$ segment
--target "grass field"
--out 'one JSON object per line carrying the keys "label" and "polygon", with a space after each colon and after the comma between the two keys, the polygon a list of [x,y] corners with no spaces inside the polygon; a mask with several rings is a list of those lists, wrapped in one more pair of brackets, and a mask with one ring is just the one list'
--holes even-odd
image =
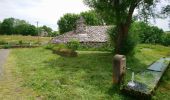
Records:
{"label": "grass field", "polygon": [[[7,83],[0,82],[0,88],[4,88],[8,90],[8,87],[12,86],[15,90],[15,88],[19,87],[23,90],[20,96],[22,96],[29,100],[30,98],[35,99],[40,98],[38,99],[59,100],[131,100],[132,98],[122,95],[118,90],[113,87],[112,82],[112,60],[113,56],[110,52],[88,51],[78,51],[78,57],[73,58],[61,57],[52,53],[52,52],[43,48],[33,48],[31,49],[12,49],[9,57],[5,67],[6,70],[12,70],[9,74],[9,82],[5,82]],[[127,66],[136,72],[136,73],[143,70],[154,61],[162,57],[166,56],[170,56],[170,47],[166,47],[158,45],[149,45],[141,44],[136,49],[136,54],[132,57],[127,57]],[[169,100],[170,90],[170,70],[168,70],[158,88],[153,98],[159,100]],[[15,94],[10,93],[10,91],[4,93],[5,90],[0,90],[0,95],[2,92],[4,97],[15,97]],[[30,95],[29,98],[23,94]],[[127,74],[127,78],[129,78],[129,74]],[[12,79],[17,79],[13,82]],[[11,92],[15,92],[13,89]],[[11,78],[11,84],[10,82]]]}
{"label": "grass field", "polygon": [[0,41],[8,42],[11,43],[15,43],[20,41],[25,42],[39,43],[38,42],[42,43],[46,42],[45,43],[49,41],[51,39],[48,37],[42,37],[32,36],[28,36],[14,35],[0,35]]}

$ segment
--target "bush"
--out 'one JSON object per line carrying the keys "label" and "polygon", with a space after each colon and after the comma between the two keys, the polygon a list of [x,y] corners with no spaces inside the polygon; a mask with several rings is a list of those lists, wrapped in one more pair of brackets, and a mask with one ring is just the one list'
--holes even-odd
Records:
{"label": "bush", "polygon": [[45,49],[49,49],[52,50],[54,48],[55,44],[48,44],[44,46]]}
{"label": "bush", "polygon": [[55,51],[62,49],[67,49],[67,46],[64,44],[58,44],[56,45],[51,49]]}
{"label": "bush", "polygon": [[47,35],[50,37],[54,37],[59,35],[60,34],[59,31],[53,31],[55,32],[51,32]]}
{"label": "bush", "polygon": [[[139,38],[138,34],[136,34],[133,30],[133,28],[131,28],[129,33],[127,39],[123,41],[124,42],[120,45],[122,46],[120,51],[122,55],[123,54],[125,55],[132,54],[134,53],[134,49],[136,46],[139,40]],[[113,47],[115,47],[115,43],[114,43],[117,33],[116,35],[117,31],[116,33],[116,27],[113,27],[109,29],[107,33],[109,34],[109,39],[110,37],[109,42],[109,44],[113,45],[109,47],[113,48],[113,50],[111,50],[113,53],[114,49]]]}
{"label": "bush", "polygon": [[7,49],[11,48],[11,45],[9,44],[5,44],[5,46],[4,44],[2,48]]}
{"label": "bush", "polygon": [[67,46],[68,48],[73,50],[77,50],[78,49],[80,45],[79,41],[73,40],[69,42],[68,41]]}
{"label": "bush", "polygon": [[128,38],[124,41],[122,45],[123,45],[121,51],[122,54],[127,55],[133,55],[135,53],[134,50],[137,44],[138,44],[138,39],[139,41],[138,35],[134,33],[130,33],[128,36]]}
{"label": "bush", "polygon": [[24,41],[20,40],[18,41],[19,45],[22,45],[24,43],[22,42]]}

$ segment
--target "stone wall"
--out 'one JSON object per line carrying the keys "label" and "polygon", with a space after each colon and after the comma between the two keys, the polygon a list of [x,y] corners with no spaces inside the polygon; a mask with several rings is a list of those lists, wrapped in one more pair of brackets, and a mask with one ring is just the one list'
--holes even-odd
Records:
{"label": "stone wall", "polygon": [[104,46],[107,45],[107,42],[81,42],[81,45],[87,47],[95,48],[99,48]]}
{"label": "stone wall", "polygon": [[85,21],[83,17],[80,17],[79,21],[78,19],[76,23],[76,28],[75,32],[76,34],[80,34],[81,32],[81,34],[86,32],[86,28]]}

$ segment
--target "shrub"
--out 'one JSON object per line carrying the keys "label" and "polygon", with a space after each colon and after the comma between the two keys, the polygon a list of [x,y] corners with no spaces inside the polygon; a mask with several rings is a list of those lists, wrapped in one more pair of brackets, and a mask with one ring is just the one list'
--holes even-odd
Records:
{"label": "shrub", "polygon": [[[129,33],[127,39],[123,41],[124,42],[120,45],[122,46],[120,51],[122,55],[123,54],[125,55],[132,54],[134,53],[134,49],[136,46],[139,40],[139,38],[138,34],[136,34],[133,30],[133,28],[131,28]],[[113,48],[113,50],[111,50],[113,53],[115,44],[114,42],[117,34],[116,35],[117,31],[116,33],[116,27],[113,27],[109,29],[107,33],[109,34],[109,38],[110,38],[109,44],[113,45],[109,47]]]}
{"label": "shrub", "polygon": [[107,32],[109,36],[109,43],[113,46],[114,46],[114,42],[116,35],[116,28],[115,27],[111,27],[110,30],[109,28]]}
{"label": "shrub", "polygon": [[67,46],[68,48],[73,50],[77,50],[78,49],[80,45],[79,41],[73,40],[69,42],[68,41]]}
{"label": "shrub", "polygon": [[55,51],[62,49],[67,49],[67,46],[64,44],[58,44],[56,45],[51,49]]}
{"label": "shrub", "polygon": [[4,50],[5,49],[7,49],[11,48],[11,45],[10,44],[7,44],[3,45]]}
{"label": "shrub", "polygon": [[24,43],[22,42],[24,41],[20,40],[18,41],[19,45],[22,45]]}
{"label": "shrub", "polygon": [[55,44],[48,44],[44,46],[45,49],[49,49],[52,50],[54,48]]}
{"label": "shrub", "polygon": [[133,55],[135,53],[134,50],[137,44],[138,44],[138,39],[139,41],[138,35],[134,33],[130,33],[128,36],[128,38],[124,41],[122,45],[123,45],[121,51],[122,54],[127,55]]}

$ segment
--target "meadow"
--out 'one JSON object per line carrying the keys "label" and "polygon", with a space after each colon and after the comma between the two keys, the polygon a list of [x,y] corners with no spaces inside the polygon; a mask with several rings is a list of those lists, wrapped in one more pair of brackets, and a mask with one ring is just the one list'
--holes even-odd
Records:
{"label": "meadow", "polygon": [[[78,51],[78,57],[62,57],[58,55],[53,54],[51,50],[44,49],[42,46],[38,48],[34,48],[28,49],[29,48],[19,49],[11,49],[11,52],[4,69],[6,71],[7,75],[8,82],[4,82],[5,80],[0,83],[0,93],[3,93],[3,97],[20,98],[28,99],[61,100],[122,100],[133,100],[133,98],[122,94],[120,92],[112,83],[112,67],[113,54],[109,52],[97,51]],[[140,44],[136,47],[135,52],[136,52],[134,56],[127,56],[127,67],[131,69],[131,70],[127,70],[126,79],[129,81],[132,70],[136,73],[137,73],[147,68],[153,62],[161,57],[170,56],[170,47],[166,47],[159,45]],[[169,94],[170,96],[170,70],[168,69],[154,95],[153,98],[157,100],[170,99]],[[8,88],[12,86],[12,89]]]}
{"label": "meadow", "polygon": [[38,42],[42,43],[46,43],[52,38],[48,37],[44,37],[34,36],[29,36],[15,35],[10,35],[12,36],[8,35],[0,35],[0,42],[16,43],[18,43],[20,41],[22,41],[24,43],[30,43],[28,42],[34,43],[38,43]]}

